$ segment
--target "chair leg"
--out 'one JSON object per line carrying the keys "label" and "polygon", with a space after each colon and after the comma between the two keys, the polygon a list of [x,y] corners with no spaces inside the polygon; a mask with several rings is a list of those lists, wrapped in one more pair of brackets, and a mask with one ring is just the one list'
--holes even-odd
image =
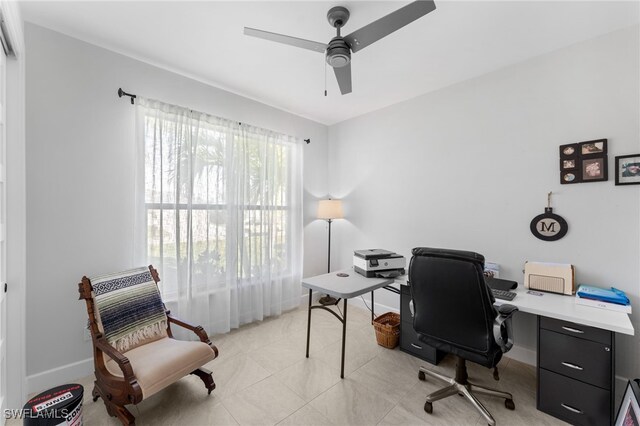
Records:
{"label": "chair leg", "polygon": [[114,408],[115,413],[115,417],[119,419],[123,425],[127,426],[131,426],[135,425],[135,417],[130,413],[128,409],[123,406],[119,406],[114,404],[112,404]]}
{"label": "chair leg", "polygon": [[100,394],[97,387],[97,383],[95,381],[94,383],[94,387],[92,391],[92,396],[93,402],[96,402],[99,397],[100,399]]}
{"label": "chair leg", "polygon": [[496,423],[494,419],[482,403],[478,400],[476,396],[471,393],[465,386],[460,386],[460,390],[464,397],[468,399],[481,414],[485,419],[490,426],[494,426]]}
{"label": "chair leg", "polygon": [[212,372],[202,367],[197,369],[190,373],[199,377],[203,382],[208,391],[209,395],[216,387],[215,383],[212,376]]}
{"label": "chair leg", "polygon": [[456,384],[453,384],[447,387],[442,388],[426,396],[426,402],[434,402],[438,400],[443,399],[449,396],[457,394],[459,391]]}
{"label": "chair leg", "polygon": [[507,400],[512,400],[513,398],[512,394],[492,388],[490,388],[471,383],[468,383],[469,389],[471,392],[479,394],[503,398]]}
{"label": "chair leg", "polygon": [[128,409],[123,406],[113,403],[110,398],[110,395],[105,395],[97,384],[96,381],[92,393],[94,403],[98,398],[102,398],[103,402],[105,405],[108,414],[112,417],[116,417],[120,420],[122,424],[126,426],[130,426],[135,425],[135,417],[130,413]]}
{"label": "chair leg", "polygon": [[419,376],[421,380],[424,380],[424,375],[428,375],[429,376],[440,380],[446,383],[448,383],[452,385],[455,383],[455,379],[440,374],[431,370],[427,369],[423,367],[419,367]]}

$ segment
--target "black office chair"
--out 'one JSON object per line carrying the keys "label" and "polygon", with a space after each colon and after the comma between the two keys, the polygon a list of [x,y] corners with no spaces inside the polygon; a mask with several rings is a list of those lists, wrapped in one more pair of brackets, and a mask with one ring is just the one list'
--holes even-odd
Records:
{"label": "black office chair", "polygon": [[484,257],[478,253],[432,248],[413,248],[409,270],[409,282],[414,312],[413,325],[421,341],[439,350],[453,354],[456,358],[456,374],[454,379],[420,367],[419,378],[425,381],[425,374],[451,384],[427,396],[424,408],[427,413],[432,413],[434,401],[458,394],[468,399],[487,421],[489,425],[495,425],[495,420],[473,393],[489,395],[504,398],[506,408],[513,410],[515,405],[511,394],[477,385],[468,381],[466,359],[494,370],[494,378],[498,380],[497,364],[503,356],[513,345],[511,317],[518,307],[504,304],[496,309],[493,304],[495,300],[483,279]]}

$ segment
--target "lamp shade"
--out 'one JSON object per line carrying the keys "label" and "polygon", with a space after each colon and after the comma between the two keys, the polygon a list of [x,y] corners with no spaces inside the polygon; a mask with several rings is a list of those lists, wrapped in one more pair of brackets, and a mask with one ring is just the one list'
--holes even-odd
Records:
{"label": "lamp shade", "polygon": [[343,218],[342,204],[340,200],[320,200],[318,207],[318,213],[317,217],[320,219],[326,219],[324,220],[332,219],[336,219]]}

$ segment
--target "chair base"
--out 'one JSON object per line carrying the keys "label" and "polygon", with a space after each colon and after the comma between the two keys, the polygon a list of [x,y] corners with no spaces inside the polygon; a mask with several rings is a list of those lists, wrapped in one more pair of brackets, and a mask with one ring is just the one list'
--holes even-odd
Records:
{"label": "chair base", "polygon": [[493,396],[505,399],[505,406],[507,409],[514,410],[515,406],[512,395],[507,392],[485,387],[469,382],[466,367],[466,360],[457,357],[456,378],[448,377],[422,367],[419,370],[419,380],[426,380],[426,375],[450,384],[446,387],[427,395],[424,408],[427,413],[432,413],[433,409],[432,403],[438,400],[457,394],[464,397],[476,408],[485,419],[490,426],[494,426],[496,422],[484,405],[477,399],[474,393],[485,395]]}
{"label": "chair base", "polygon": [[[124,405],[120,405],[114,402],[112,397],[108,394],[104,394],[96,380],[92,393],[92,398],[95,403],[101,397],[104,403],[108,414],[112,417],[117,417],[124,426],[131,426],[135,425],[135,418],[131,413]],[[216,388],[216,386],[212,376],[212,372],[202,367],[195,370],[190,373],[200,378],[203,382],[209,394]]]}
{"label": "chair base", "polygon": [[109,395],[104,395],[99,387],[97,382],[94,382],[94,387],[92,393],[92,398],[94,402],[99,398],[102,398],[109,416],[118,418],[122,424],[126,426],[130,426],[135,425],[135,418],[128,409],[121,405],[111,402],[111,398],[109,398]]}

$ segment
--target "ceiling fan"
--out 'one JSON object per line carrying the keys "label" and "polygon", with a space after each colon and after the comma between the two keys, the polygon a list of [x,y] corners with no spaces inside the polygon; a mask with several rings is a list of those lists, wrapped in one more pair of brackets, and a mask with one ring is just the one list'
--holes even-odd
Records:
{"label": "ceiling fan", "polygon": [[366,47],[436,9],[434,1],[430,0],[419,0],[411,3],[357,30],[346,36],[341,36],[341,29],[348,21],[350,14],[349,10],[341,6],[332,7],[327,14],[327,18],[331,26],[336,27],[337,35],[327,44],[270,32],[247,27],[243,28],[246,35],[265,39],[323,53],[325,53],[326,61],[334,70],[340,90],[343,95],[352,92],[351,71],[351,52],[356,52]]}

